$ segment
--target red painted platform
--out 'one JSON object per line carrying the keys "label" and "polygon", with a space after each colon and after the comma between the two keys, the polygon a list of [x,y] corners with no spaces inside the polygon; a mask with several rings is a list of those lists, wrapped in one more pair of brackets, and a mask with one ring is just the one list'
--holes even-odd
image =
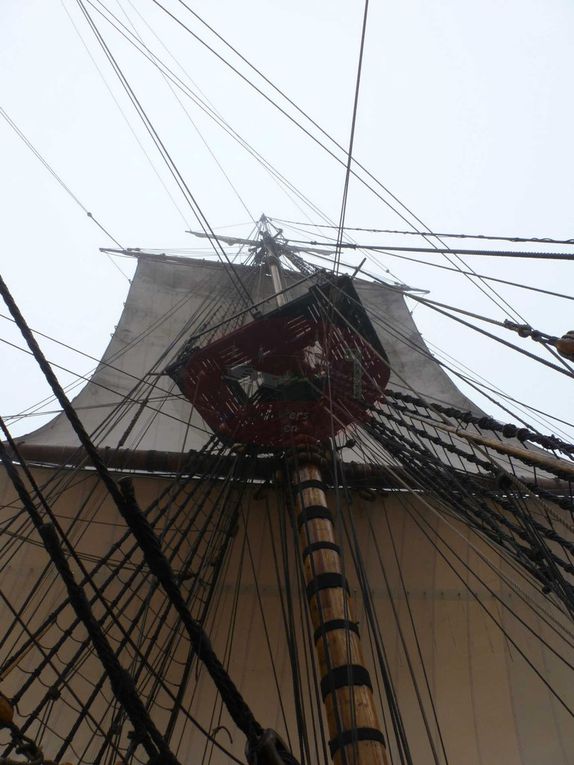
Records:
{"label": "red painted platform", "polygon": [[304,442],[324,441],[351,423],[361,421],[372,404],[381,397],[389,378],[389,369],[385,353],[349,277],[344,276],[311,288],[307,294],[251,322],[204,347],[196,347],[192,338],[178,358],[167,371],[213,431],[225,442],[251,444],[261,447],[280,448]]}

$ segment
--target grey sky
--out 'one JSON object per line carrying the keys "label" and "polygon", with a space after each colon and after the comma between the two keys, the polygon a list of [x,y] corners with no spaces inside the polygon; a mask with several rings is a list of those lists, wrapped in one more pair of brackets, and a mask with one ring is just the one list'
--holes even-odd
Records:
{"label": "grey sky", "polygon": [[[571,149],[574,5],[569,1],[371,1],[356,140],[356,156],[433,230],[571,237],[574,161]],[[198,247],[183,230],[195,224],[110,69],[75,2],[5,1],[0,8],[2,105],[88,209],[126,247]],[[0,119],[2,272],[32,326],[96,357],[100,356],[118,319],[129,282],[97,248],[113,243],[91,222]],[[348,138],[363,4],[312,0],[222,1],[189,4],[343,144]],[[186,100],[192,124],[160,75],[94,12],[97,23],[213,226],[231,226],[224,233],[248,234],[249,216],[198,135],[197,126],[254,217],[263,212],[279,218],[304,221],[303,213],[248,154]],[[124,10],[151,47],[172,67],[176,67],[141,19],[145,19],[224,118],[331,218],[338,219],[344,170],[275,111],[148,0],[109,0],[108,7],[128,24]],[[414,313],[426,339],[522,400],[568,419],[572,401],[572,382],[462,330],[420,307]],[[431,296],[502,320],[506,316],[463,279],[388,258],[380,262],[410,285],[431,289]],[[22,353],[1,344],[0,412],[10,416],[44,397],[48,392],[33,364]],[[468,258],[477,271],[571,293],[572,264]],[[574,327],[571,304],[508,288],[499,291],[535,327],[556,335]],[[354,226],[404,228],[403,222],[371,194],[352,182],[346,223]],[[122,109],[184,215],[178,211],[153,172],[65,11],[70,15]],[[47,357],[81,374],[90,371],[90,361],[42,340]],[[215,42],[176,0],[165,4],[210,42]],[[22,344],[7,322],[2,319],[1,337]],[[41,423],[32,417],[14,429],[23,433]],[[385,237],[355,235],[358,241],[385,242]],[[115,261],[130,277],[132,261]],[[533,344],[508,336],[533,351]]]}

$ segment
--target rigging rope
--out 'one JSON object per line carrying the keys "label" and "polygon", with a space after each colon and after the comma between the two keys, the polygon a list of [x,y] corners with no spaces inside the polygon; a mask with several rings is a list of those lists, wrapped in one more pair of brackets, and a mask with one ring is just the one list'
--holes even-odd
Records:
{"label": "rigging rope", "polygon": [[501,433],[506,438],[516,438],[521,441],[532,441],[547,449],[560,450],[570,455],[574,455],[574,444],[567,443],[553,435],[544,435],[525,427],[521,428],[511,423],[501,423],[487,415],[476,415],[469,411],[426,400],[420,397],[387,388],[385,392],[385,397],[422,407],[438,412],[457,419],[462,423],[475,425],[479,428]]}
{"label": "rigging rope", "polygon": [[[560,245],[569,244],[574,244],[574,239],[558,239],[547,237],[496,236],[481,234],[430,232],[421,233],[417,231],[358,227],[346,227],[350,231],[358,231],[370,233],[380,233],[404,235],[437,237],[446,238],[475,239],[516,242],[517,243],[531,243],[554,244]],[[333,224],[306,223],[276,218],[269,218],[282,224],[298,226],[310,225],[315,228],[325,228],[334,229],[339,228]]]}
{"label": "rigging rope", "polygon": [[347,156],[346,168],[343,192],[335,252],[335,258],[334,269],[335,275],[339,273],[341,249],[345,226],[345,220],[350,177],[353,158],[353,150],[358,107],[361,78],[367,23],[369,0],[365,0],[360,41],[359,59],[358,59],[350,135]]}
{"label": "rigging rope", "polygon": [[[211,46],[202,39],[179,19],[156,0],[152,1],[159,7],[179,25],[183,28],[227,66],[237,75],[277,109],[284,116],[292,122],[340,164],[346,163],[332,151],[306,128],[268,96],[230,63]],[[358,167],[406,211],[417,223],[429,231],[428,227],[420,219],[361,164],[356,162]],[[356,171],[351,170],[352,174],[367,188],[403,220],[414,229],[418,228],[405,215],[398,210],[362,177]],[[472,277],[467,277],[474,285],[499,307],[504,309],[501,303],[506,305],[513,313],[523,319],[498,292],[488,285],[481,286],[474,281]],[[453,256],[469,270],[474,271],[454,252]],[[325,131],[318,126],[314,121],[310,120],[323,134],[328,135]],[[329,136],[330,140],[339,148],[343,150],[337,142]],[[181,4],[193,13],[189,7],[181,0]],[[425,238],[431,235],[424,232],[422,234]],[[219,39],[223,39],[220,35],[216,35]],[[428,242],[434,247],[434,242]],[[291,99],[286,99],[291,103]],[[299,112],[303,111],[297,108]],[[197,14],[193,14],[198,18]]]}
{"label": "rigging rope", "polygon": [[54,526],[44,523],[3,445],[0,442],[0,455],[5,468],[46,547],[67,589],[71,605],[84,625],[106,672],[114,693],[128,714],[140,741],[153,763],[165,762],[169,765],[180,765],[147,713],[141,701],[130,676],[121,665],[93,614],[83,589],[77,584],[64,554]]}
{"label": "rigging rope", "polygon": [[[91,220],[95,223],[97,227],[119,247],[123,247],[120,243],[88,209],[41,154],[11,118],[2,106],[0,106],[0,114],[20,139],[58,183],[61,187],[80,208],[87,216]],[[129,281],[129,278],[114,260],[108,256],[111,263],[121,273],[123,277]]]}
{"label": "rigging rope", "polygon": [[76,0],[97,40],[147,131],[185,199],[205,233],[209,233],[214,238],[212,242],[216,253],[223,263],[227,263],[229,276],[248,307],[252,304],[252,299],[234,265],[229,259],[223,247],[219,245],[217,238],[178,167],[135,93],[96,25],[85,6],[83,0]]}
{"label": "rigging rope", "polygon": [[[255,748],[263,732],[211,648],[207,636],[199,624],[191,618],[169,565],[163,554],[151,527],[139,509],[125,485],[120,489],[110,476],[102,460],[50,367],[2,278],[0,276],[0,292],[13,317],[103,483],[119,511],[127,522],[143,550],[147,563],[160,581],[170,600],[180,615],[198,655],[208,669],[234,720],[247,737],[251,747]],[[122,667],[109,645],[99,625],[93,617],[88,601],[81,587],[77,585],[66,560],[54,529],[42,522],[26,492],[8,456],[2,446],[2,458],[11,478],[32,518],[36,518],[35,524],[68,590],[70,602],[85,625],[96,650],[108,674],[114,693],[130,717],[150,757],[155,758],[154,745],[165,762],[177,765],[177,761],[148,716],[129,675]]]}
{"label": "rigging rope", "polygon": [[[106,11],[114,21],[110,20],[108,16],[90,0],[86,1],[95,10],[133,46],[177,88],[189,98],[212,120],[231,137],[257,161],[261,164],[267,173],[278,183],[300,211],[305,214],[296,200],[299,199],[324,220],[329,220],[316,205],[303,194],[284,176],[229,125],[217,111],[207,101],[196,94],[142,42],[106,7]],[[100,1],[100,6],[105,7]],[[292,199],[293,195],[297,199]]]}
{"label": "rigging rope", "polygon": [[[531,259],[554,260],[563,260],[567,261],[574,260],[574,253],[564,252],[547,252],[512,250],[470,249],[434,248],[398,246],[390,244],[378,244],[374,245],[349,242],[338,244],[339,249],[345,249],[381,252],[385,254],[392,252],[416,252],[437,254],[470,255],[475,255],[497,257],[509,257]],[[331,243],[319,240],[302,240],[292,239],[292,243],[324,247]],[[471,270],[472,275],[477,276],[475,272]]]}

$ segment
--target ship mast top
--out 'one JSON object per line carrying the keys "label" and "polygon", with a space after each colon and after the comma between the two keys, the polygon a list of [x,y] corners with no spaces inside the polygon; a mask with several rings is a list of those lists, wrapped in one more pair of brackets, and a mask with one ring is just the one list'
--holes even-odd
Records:
{"label": "ship mast top", "polygon": [[284,293],[284,285],[282,275],[281,260],[281,249],[275,238],[282,233],[279,229],[275,235],[271,234],[267,217],[263,213],[258,222],[258,228],[262,243],[263,255],[262,259],[268,268],[272,279],[278,307],[284,305],[286,301]]}

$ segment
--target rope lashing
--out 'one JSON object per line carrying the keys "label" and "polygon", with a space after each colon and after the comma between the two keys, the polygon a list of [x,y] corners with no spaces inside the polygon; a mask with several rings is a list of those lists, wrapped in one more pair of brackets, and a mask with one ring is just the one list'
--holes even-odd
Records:
{"label": "rope lashing", "polygon": [[534,329],[529,324],[519,324],[508,320],[504,320],[504,327],[515,332],[522,338],[529,338],[537,342],[555,347],[559,354],[567,360],[574,361],[574,330],[569,330],[561,337],[554,336]]}
{"label": "rope lashing", "polygon": [[[415,411],[411,412],[392,403],[388,399],[398,400],[417,407],[426,408],[456,419],[465,424],[472,424],[481,429],[486,429],[501,433],[506,438],[516,438],[521,441],[531,441],[539,444],[549,450],[559,450],[569,454],[574,454],[574,444],[567,443],[553,435],[544,435],[531,430],[525,427],[520,428],[512,423],[501,423],[491,417],[483,415],[476,415],[471,412],[462,410],[451,406],[447,406],[399,391],[387,389],[385,393],[387,406],[392,406],[408,414],[419,414]],[[381,411],[374,407],[372,411]]]}
{"label": "rope lashing", "polygon": [[37,746],[33,740],[22,734],[17,725],[12,723],[8,725],[2,725],[2,727],[9,727],[12,738],[12,746],[14,747],[16,754],[24,758],[20,760],[4,757],[0,757],[0,765],[46,765],[42,750]]}
{"label": "rope lashing", "polygon": [[509,320],[505,320],[502,325],[508,329],[517,333],[521,338],[529,338],[536,342],[549,343],[553,340],[557,340],[558,338],[535,329],[527,324],[520,324]]}
{"label": "rope lashing", "polygon": [[68,762],[56,763],[50,760],[45,759],[42,749],[30,738],[23,734],[19,727],[13,721],[14,710],[10,702],[4,695],[0,693],[0,728],[9,728],[11,735],[11,747],[15,750],[15,754],[25,759],[14,759],[10,757],[0,757],[0,765],[73,765]]}

